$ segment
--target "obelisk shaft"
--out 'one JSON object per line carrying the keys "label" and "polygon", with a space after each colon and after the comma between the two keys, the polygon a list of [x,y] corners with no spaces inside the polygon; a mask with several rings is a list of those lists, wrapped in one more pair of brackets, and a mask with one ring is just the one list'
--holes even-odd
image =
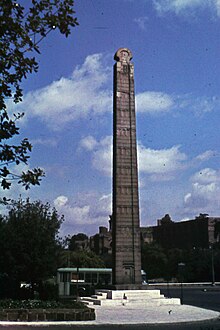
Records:
{"label": "obelisk shaft", "polygon": [[138,182],[137,153],[136,130],[135,100],[134,89],[134,69],[133,65],[130,61],[132,57],[131,52],[125,48],[120,48],[115,55],[116,62],[114,66],[114,98],[113,121],[113,212],[112,223],[113,245],[113,284],[141,284],[141,259],[140,236],[139,205]]}

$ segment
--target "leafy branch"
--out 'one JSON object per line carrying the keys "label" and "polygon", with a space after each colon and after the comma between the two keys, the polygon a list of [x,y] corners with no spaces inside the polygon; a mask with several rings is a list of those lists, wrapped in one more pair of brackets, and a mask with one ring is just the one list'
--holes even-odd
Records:
{"label": "leafy branch", "polygon": [[3,189],[9,189],[11,186],[11,181],[18,179],[18,183],[21,183],[27,189],[32,185],[39,184],[41,178],[44,174],[43,170],[37,168],[23,172],[19,175],[13,174],[8,167],[12,164],[18,165],[21,163],[27,164],[29,158],[28,153],[32,151],[32,146],[26,138],[21,141],[19,145],[12,145],[5,142],[19,134],[19,128],[16,123],[24,114],[14,114],[12,118],[9,117],[7,106],[7,99],[12,99],[14,103],[22,102],[23,92],[21,84],[23,79],[27,79],[28,75],[38,71],[39,66],[34,54],[40,54],[39,45],[47,36],[51,31],[57,30],[68,38],[72,28],[78,25],[77,19],[74,15],[74,0],[31,0],[25,9],[18,1],[8,0],[1,0],[0,9],[0,181]]}

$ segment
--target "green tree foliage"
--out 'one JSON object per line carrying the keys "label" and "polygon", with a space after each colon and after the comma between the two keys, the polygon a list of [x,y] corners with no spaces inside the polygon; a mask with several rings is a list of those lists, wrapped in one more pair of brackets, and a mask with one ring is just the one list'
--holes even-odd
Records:
{"label": "green tree foliage", "polygon": [[[1,250],[0,257],[0,285],[1,283],[1,279],[3,280],[4,277],[8,275],[6,274],[4,274],[4,268],[1,266],[3,266],[5,262],[5,258],[7,257],[7,251],[5,247],[5,243],[7,242],[6,236],[5,238],[6,223],[5,219],[1,216],[0,217],[0,252]],[[3,254],[2,252],[3,250]]]}
{"label": "green tree foliage", "polygon": [[[87,235],[83,233],[79,233],[75,235],[74,234],[71,238],[67,238],[68,249],[72,251],[74,251],[80,249],[86,249],[88,240],[89,239]],[[80,244],[77,243],[80,242]]]}
{"label": "green tree foliage", "polygon": [[7,275],[11,282],[15,282],[19,285],[22,281],[33,284],[39,284],[44,280],[51,276],[56,274],[58,256],[61,249],[61,243],[58,234],[60,226],[63,221],[63,217],[59,217],[56,210],[51,208],[49,204],[43,204],[38,201],[31,203],[28,199],[25,201],[19,200],[18,202],[14,202],[8,214],[0,224],[1,252],[0,265],[1,273]]}
{"label": "green tree foliage", "polygon": [[73,267],[100,268],[105,268],[105,265],[102,259],[93,252],[91,251],[86,251],[84,250],[80,251],[76,251],[64,250],[62,254],[62,259],[60,262],[60,267]]}
{"label": "green tree foliage", "polygon": [[193,248],[195,249],[163,249],[160,245],[153,243],[146,244],[145,242],[142,248],[142,268],[146,271],[148,279],[152,279],[163,278],[165,281],[173,279],[180,279],[180,270],[178,266],[179,263],[184,263],[185,265],[182,271],[183,279],[186,282],[200,282],[204,281],[211,282],[212,280],[212,254],[213,252],[213,257],[215,273],[215,277],[216,281],[220,280],[219,274],[220,266],[220,247],[218,243],[211,249]]}
{"label": "green tree foliage", "polygon": [[[211,249],[193,248],[194,249],[182,250],[182,258],[181,262],[185,263],[184,277],[184,281],[189,282],[211,282],[212,280],[212,251]],[[215,260],[215,267],[217,267],[218,262],[216,257]],[[178,272],[176,276],[178,277]]]}
{"label": "green tree foliage", "polygon": [[166,273],[167,259],[166,255],[164,251],[159,245],[155,243],[151,243],[149,244],[145,243],[142,249],[142,268],[147,272],[147,279],[164,277]]}
{"label": "green tree foliage", "polygon": [[218,243],[217,245],[220,245],[219,242],[220,244],[220,222],[216,222],[215,225],[214,232],[214,236]]}
{"label": "green tree foliage", "polygon": [[74,0],[31,0],[26,2],[26,7],[24,8],[19,0],[1,0],[0,7],[0,181],[3,189],[9,189],[13,180],[17,180],[20,183],[27,189],[32,185],[39,184],[44,173],[41,169],[37,168],[23,172],[19,175],[13,174],[10,164],[17,165],[21,163],[27,164],[32,147],[27,138],[23,139],[18,145],[11,144],[11,139],[19,134],[19,128],[16,123],[24,114],[19,113],[9,117],[9,110],[7,104],[9,98],[15,103],[21,102],[23,94],[21,83],[28,75],[38,71],[38,63],[35,57],[36,53],[40,53],[39,43],[51,32],[56,29],[62,34],[67,37],[71,31],[71,27],[78,25],[77,19],[74,15]]}
{"label": "green tree foliage", "polygon": [[166,253],[167,257],[166,276],[167,278],[165,279],[169,280],[173,278],[177,278],[178,276],[178,264],[182,262],[183,262],[184,258],[183,257],[183,252],[182,250],[177,248],[173,248],[166,251],[163,251]]}
{"label": "green tree foliage", "polygon": [[215,280],[219,282],[220,280],[220,246],[219,241],[213,248],[214,265],[215,276]]}

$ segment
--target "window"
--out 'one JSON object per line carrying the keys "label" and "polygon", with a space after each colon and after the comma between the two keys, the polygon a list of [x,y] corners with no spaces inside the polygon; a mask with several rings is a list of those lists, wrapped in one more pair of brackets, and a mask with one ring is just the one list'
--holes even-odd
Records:
{"label": "window", "polygon": [[70,282],[70,273],[65,272],[61,272],[60,275],[60,282]]}
{"label": "window", "polygon": [[91,279],[92,281],[91,273],[85,273],[85,282],[87,283],[91,283],[92,282]]}
{"label": "window", "polygon": [[99,282],[100,284],[104,284],[106,285],[111,283],[111,274],[99,274]]}
{"label": "window", "polygon": [[92,283],[97,283],[97,273],[93,273],[91,274],[92,276]]}

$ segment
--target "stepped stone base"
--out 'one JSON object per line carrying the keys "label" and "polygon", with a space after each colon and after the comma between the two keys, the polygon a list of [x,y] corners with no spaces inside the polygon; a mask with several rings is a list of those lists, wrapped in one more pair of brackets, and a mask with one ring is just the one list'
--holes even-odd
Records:
{"label": "stepped stone base", "polygon": [[105,306],[130,305],[151,306],[174,305],[180,305],[180,298],[166,298],[160,294],[160,290],[98,290],[94,296],[88,297],[82,297],[82,301],[88,304],[98,305]]}

